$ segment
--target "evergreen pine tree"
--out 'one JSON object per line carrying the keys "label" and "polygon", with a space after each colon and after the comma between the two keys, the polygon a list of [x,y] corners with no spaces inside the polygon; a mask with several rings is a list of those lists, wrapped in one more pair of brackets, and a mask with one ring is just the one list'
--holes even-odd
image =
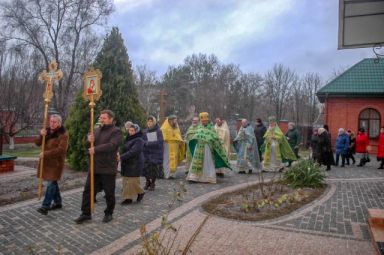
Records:
{"label": "evergreen pine tree", "polygon": [[72,169],[83,171],[87,171],[89,167],[89,163],[87,135],[89,133],[90,123],[90,111],[88,106],[89,102],[85,101],[82,96],[82,88],[76,96],[75,102],[70,111],[67,119],[65,123],[65,126],[69,134],[69,145],[67,155],[68,162]]}
{"label": "evergreen pine tree", "polygon": [[[138,99],[136,88],[134,84],[133,73],[131,65],[124,42],[118,28],[114,27],[110,33],[105,39],[101,51],[99,52],[93,65],[95,69],[99,69],[102,73],[101,87],[102,93],[100,100],[96,102],[95,113],[95,120],[97,120],[100,111],[106,109],[112,110],[115,114],[115,125],[122,128],[126,120],[130,120],[140,125],[145,124],[145,112]],[[67,155],[69,164],[73,169],[80,170],[88,170],[89,161],[87,135],[89,131],[90,109],[89,111],[88,102],[83,99],[81,95],[82,89],[76,99],[65,125],[68,130],[70,139],[69,144],[69,149]]]}
{"label": "evergreen pine tree", "polygon": [[115,120],[117,126],[122,126],[128,119],[140,125],[145,124],[145,112],[138,99],[138,96],[134,82],[133,73],[131,65],[123,39],[117,27],[114,27],[105,40],[102,48],[95,60],[94,67],[100,69],[103,75],[102,82],[102,89],[103,93],[97,105],[97,110],[107,109],[112,110],[116,116]]}

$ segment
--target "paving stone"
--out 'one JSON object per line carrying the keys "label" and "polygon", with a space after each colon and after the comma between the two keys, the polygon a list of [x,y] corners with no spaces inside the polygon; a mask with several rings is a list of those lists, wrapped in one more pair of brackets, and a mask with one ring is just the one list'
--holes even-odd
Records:
{"label": "paving stone", "polygon": [[[103,247],[137,229],[142,225],[160,217],[168,211],[204,194],[240,183],[258,180],[257,175],[239,175],[232,172],[222,179],[218,179],[218,184],[192,184],[186,183],[187,193],[182,201],[169,208],[171,196],[180,181],[184,180],[184,171],[180,170],[176,180],[158,180],[156,190],[152,192],[147,192],[142,203],[125,206],[120,205],[121,184],[117,184],[116,195],[116,206],[113,221],[107,224],[101,222],[105,205],[105,201],[102,194],[98,194],[95,213],[91,222],[81,225],[77,225],[72,221],[80,215],[81,190],[63,195],[63,209],[49,212],[48,216],[40,215],[36,210],[40,203],[36,201],[18,205],[2,210],[0,214],[0,254],[26,254],[29,248],[34,249],[40,254],[52,254],[61,246],[62,254],[86,254]],[[335,186],[335,193],[320,204],[310,207],[308,211],[290,220],[283,220],[277,223],[272,223],[271,226],[282,227],[287,231],[297,232],[309,230],[309,234],[316,234],[326,236],[332,236],[336,234],[341,237],[355,239],[351,224],[359,224],[363,239],[368,241],[369,237],[367,225],[367,209],[371,206],[378,208],[383,208],[384,202],[384,171],[376,171],[372,165],[364,168],[348,167],[344,169],[333,167],[331,171],[327,173],[329,184]],[[230,243],[229,237],[225,235],[221,241]],[[137,241],[130,245],[136,245]],[[117,254],[125,252],[121,250]]]}

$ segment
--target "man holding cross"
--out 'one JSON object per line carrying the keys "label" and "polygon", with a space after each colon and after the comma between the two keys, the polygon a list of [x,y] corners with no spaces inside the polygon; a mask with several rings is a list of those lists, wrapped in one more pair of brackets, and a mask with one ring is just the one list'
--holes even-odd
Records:
{"label": "man holding cross", "polygon": [[[68,135],[62,124],[62,119],[60,115],[54,114],[50,116],[49,127],[41,130],[40,135],[35,141],[35,145],[42,146],[43,141],[42,137],[45,136],[45,151],[40,153],[40,158],[38,170],[38,176],[40,176],[40,171],[43,170],[42,177],[47,183],[47,185],[44,199],[41,207],[36,210],[43,215],[47,215],[49,210],[62,209],[62,201],[58,184],[58,180],[60,180],[63,172],[66,153],[68,146]],[[44,159],[43,169],[39,168]]]}

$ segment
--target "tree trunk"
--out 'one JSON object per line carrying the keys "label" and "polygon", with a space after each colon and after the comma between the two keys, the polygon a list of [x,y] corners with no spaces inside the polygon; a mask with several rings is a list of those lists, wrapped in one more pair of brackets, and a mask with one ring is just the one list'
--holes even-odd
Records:
{"label": "tree trunk", "polygon": [[14,150],[15,148],[14,136],[10,136],[9,139],[9,148],[10,150]]}
{"label": "tree trunk", "polygon": [[3,137],[4,131],[3,133],[4,129],[5,128],[1,128],[0,131],[0,156],[3,155]]}

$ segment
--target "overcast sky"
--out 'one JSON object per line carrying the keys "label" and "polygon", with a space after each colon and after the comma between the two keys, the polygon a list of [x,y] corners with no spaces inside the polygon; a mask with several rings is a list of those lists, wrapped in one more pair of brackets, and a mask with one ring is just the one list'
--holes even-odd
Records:
{"label": "overcast sky", "polygon": [[115,0],[116,11],[110,21],[110,26],[118,26],[124,38],[130,59],[134,67],[138,65],[146,65],[151,70],[155,70],[158,76],[162,76],[170,65],[175,66],[182,64],[186,57],[194,53],[215,54],[223,64],[238,64],[243,72],[256,72],[262,74],[269,70],[277,63],[281,63],[302,75],[308,72],[318,72],[324,80],[328,80],[334,71],[350,67],[362,59],[368,57],[373,57],[372,49],[337,50],[338,26],[338,0]]}

